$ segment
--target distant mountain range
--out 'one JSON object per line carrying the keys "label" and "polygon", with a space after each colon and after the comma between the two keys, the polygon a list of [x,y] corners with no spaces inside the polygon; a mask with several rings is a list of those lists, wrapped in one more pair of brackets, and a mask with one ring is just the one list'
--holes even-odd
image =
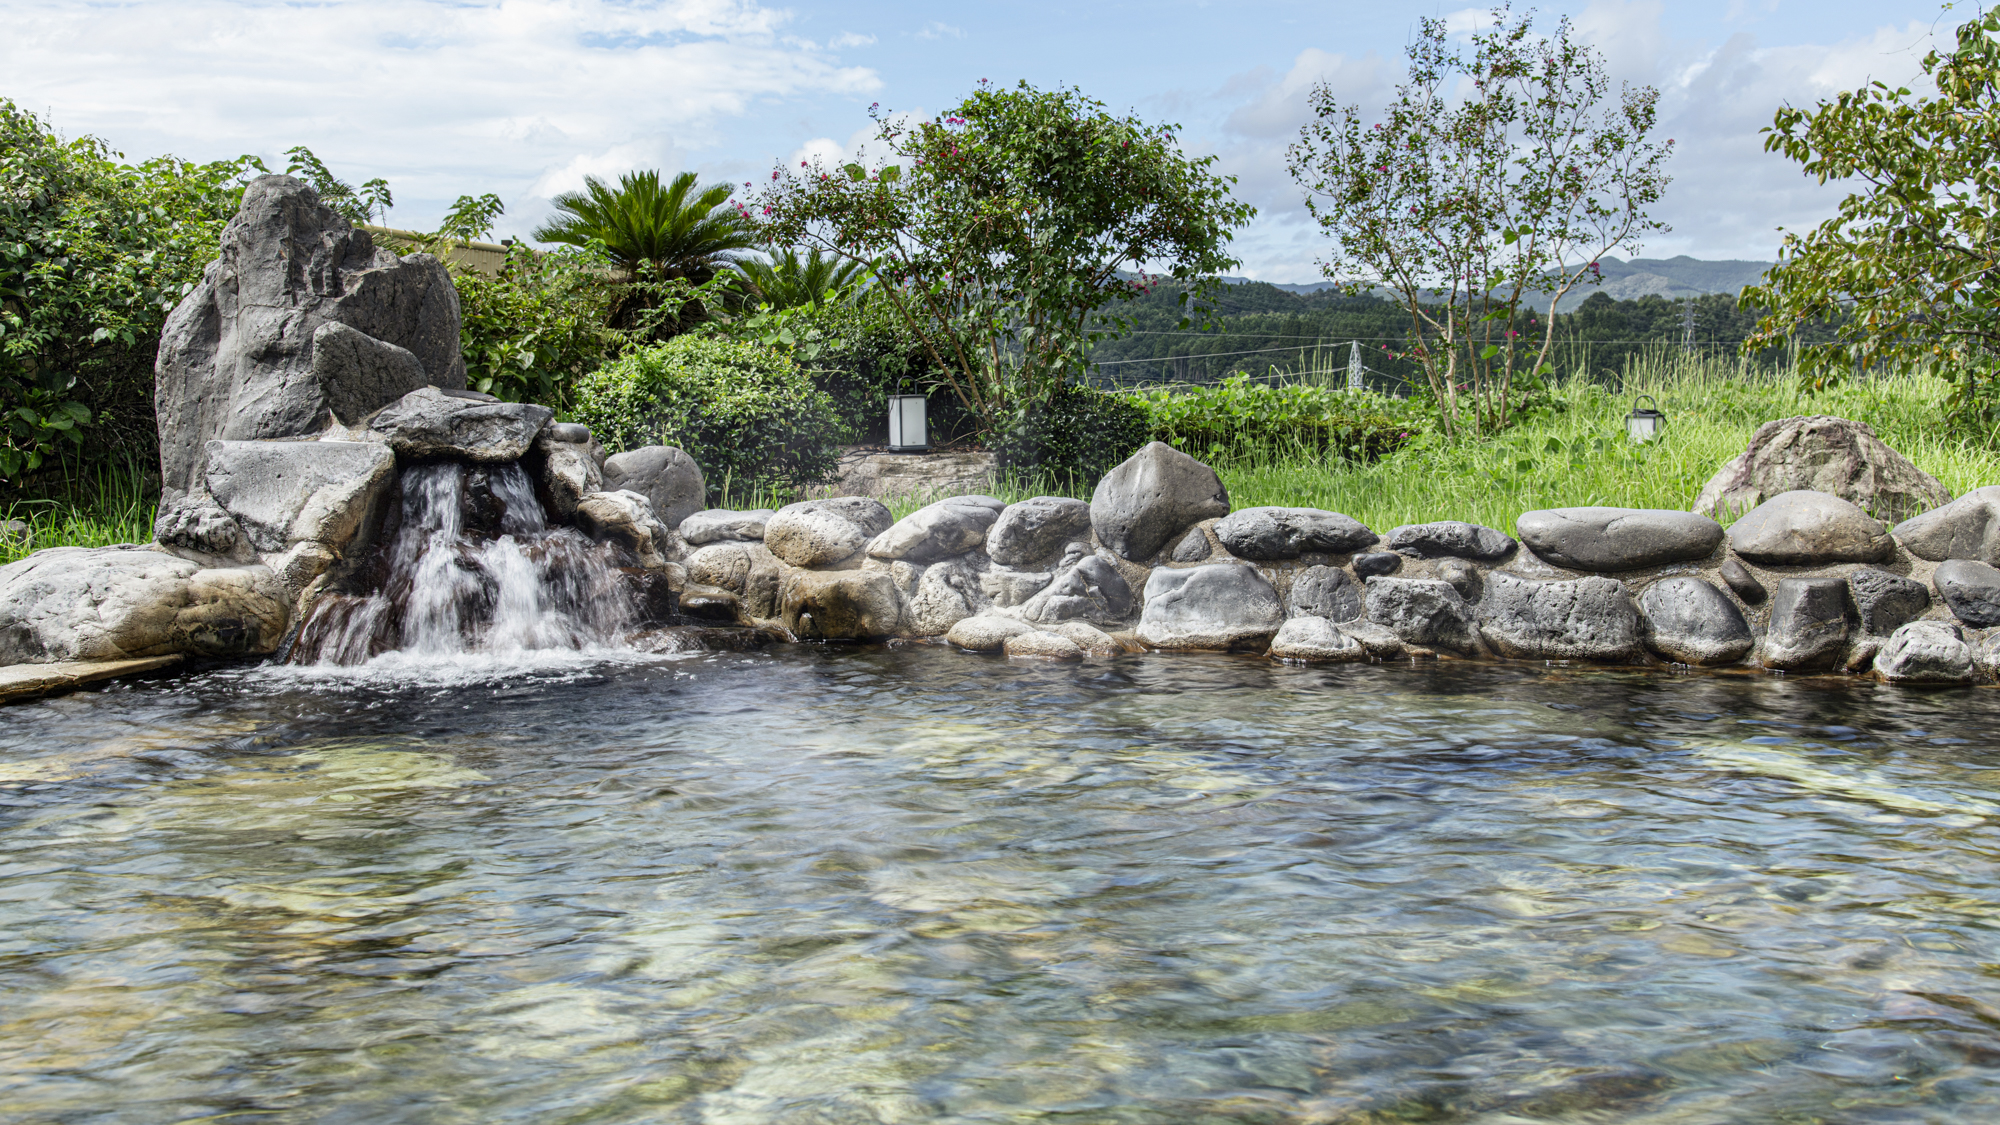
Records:
{"label": "distant mountain range", "polygon": [[[1683,255],[1667,259],[1638,258],[1627,261],[1608,255],[1599,259],[1602,285],[1584,287],[1565,296],[1557,311],[1572,311],[1593,292],[1603,292],[1615,299],[1626,300],[1651,295],[1671,300],[1714,293],[1734,294],[1759,279],[1772,263],[1742,260],[1705,261]],[[1333,287],[1334,282],[1274,284],[1274,288],[1297,294],[1311,293]],[[1243,284],[1251,279],[1236,277],[1221,277],[1226,284]]]}

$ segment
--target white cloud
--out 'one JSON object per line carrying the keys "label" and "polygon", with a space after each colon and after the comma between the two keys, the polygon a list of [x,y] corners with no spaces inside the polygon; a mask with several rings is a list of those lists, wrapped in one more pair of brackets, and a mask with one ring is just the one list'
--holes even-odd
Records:
{"label": "white cloud", "polygon": [[855,48],[872,45],[876,42],[876,36],[849,32],[844,32],[831,39],[829,43],[830,47],[837,49]]}
{"label": "white cloud", "polygon": [[930,21],[913,34],[917,38],[927,40],[936,40],[946,38],[964,38],[964,33],[961,28],[936,21]]}
{"label": "white cloud", "polygon": [[26,108],[49,111],[58,129],[103,135],[134,156],[165,152],[202,160],[254,152],[282,165],[281,149],[307,143],[341,175],[388,178],[402,202],[391,221],[416,225],[461,192],[498,191],[509,204],[508,230],[543,210],[539,196],[581,183],[582,176],[685,160],[729,141],[728,123],[776,100],[864,94],[880,86],[876,74],[779,35],[788,14],[748,0],[336,0],[308,5],[190,0],[133,0],[113,8],[52,0],[10,2],[0,56],[10,95]]}

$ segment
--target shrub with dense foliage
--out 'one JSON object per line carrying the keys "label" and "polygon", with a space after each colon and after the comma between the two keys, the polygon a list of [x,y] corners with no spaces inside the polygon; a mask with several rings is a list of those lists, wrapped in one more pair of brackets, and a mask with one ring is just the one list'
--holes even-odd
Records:
{"label": "shrub with dense foliage", "polygon": [[1152,439],[1153,426],[1145,404],[1133,396],[1103,391],[1083,384],[1068,384],[1022,407],[990,443],[1002,467],[1022,474],[1085,485],[1092,483]]}
{"label": "shrub with dense foliage", "polygon": [[681,336],[663,344],[637,349],[583,378],[578,386],[574,418],[589,426],[606,448],[615,452],[655,443],[676,446],[687,452],[704,471],[712,502],[729,493],[763,492],[786,496],[833,479],[842,427],[831,400],[786,354],[754,344],[695,336]]}
{"label": "shrub with dense foliage", "polygon": [[153,362],[165,316],[194,284],[214,256],[221,229],[238,205],[246,173],[263,167],[254,157],[199,165],[164,156],[132,166],[96,137],[62,140],[39,118],[0,98],[0,477],[13,485],[65,446],[86,456],[116,450],[150,460],[155,439],[152,400]]}
{"label": "shrub with dense foliage", "polygon": [[1361,462],[1372,461],[1392,452],[1427,427],[1427,413],[1419,403],[1373,392],[1354,392],[1306,383],[1260,383],[1238,374],[1218,384],[1155,389],[1135,394],[1149,415],[1153,438],[1173,445],[1197,457],[1220,458],[1255,451],[1279,450]]}

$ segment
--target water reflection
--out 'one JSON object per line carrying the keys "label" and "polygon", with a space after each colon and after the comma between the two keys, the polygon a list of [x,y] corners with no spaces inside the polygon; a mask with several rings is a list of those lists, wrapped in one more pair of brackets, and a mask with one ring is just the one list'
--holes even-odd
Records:
{"label": "water reflection", "polygon": [[0,751],[0,1120],[43,1122],[1010,1122],[1988,1121],[2000,1103],[1992,815],[2000,805],[2000,695],[1744,676],[1671,677],[1534,668],[1282,667],[1234,657],[1148,657],[1057,668],[948,653],[798,647],[776,653],[543,665],[512,677],[439,676],[420,686],[262,667],[8,708]]}

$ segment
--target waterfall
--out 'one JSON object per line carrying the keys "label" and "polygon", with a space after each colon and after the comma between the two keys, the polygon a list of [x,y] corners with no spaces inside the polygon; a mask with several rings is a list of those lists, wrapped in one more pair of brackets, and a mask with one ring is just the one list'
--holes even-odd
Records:
{"label": "waterfall", "polygon": [[642,623],[640,585],[612,545],[595,543],[571,527],[552,526],[530,480],[518,463],[487,465],[438,462],[408,466],[401,472],[399,503],[389,512],[374,554],[360,576],[367,593],[330,593],[318,599],[288,658],[294,664],[356,665],[388,653],[421,660],[477,654],[487,659],[613,645]]}

